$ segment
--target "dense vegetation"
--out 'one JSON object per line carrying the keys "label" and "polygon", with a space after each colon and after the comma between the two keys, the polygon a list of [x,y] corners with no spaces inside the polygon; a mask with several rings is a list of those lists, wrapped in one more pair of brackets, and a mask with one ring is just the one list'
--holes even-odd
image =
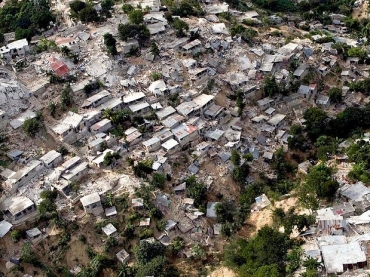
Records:
{"label": "dense vegetation", "polygon": [[48,2],[44,0],[38,1],[6,1],[5,5],[0,10],[0,33],[15,32],[15,39],[21,39],[26,38],[30,40],[32,36],[36,35],[38,33],[42,30],[47,30],[50,26],[50,22],[55,23],[55,17],[50,11]]}

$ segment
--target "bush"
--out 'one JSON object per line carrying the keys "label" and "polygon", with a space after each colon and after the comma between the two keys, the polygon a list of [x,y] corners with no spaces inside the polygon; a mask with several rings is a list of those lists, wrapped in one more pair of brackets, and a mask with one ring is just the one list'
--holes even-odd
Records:
{"label": "bush", "polygon": [[128,15],[128,17],[130,21],[133,24],[137,24],[135,25],[143,23],[144,18],[143,13],[140,9],[135,9],[137,10],[130,11]]}
{"label": "bush", "polygon": [[106,46],[109,54],[114,55],[118,54],[117,53],[116,44],[116,40],[113,36],[113,35],[109,33],[105,33],[103,37],[104,39],[104,43]]}
{"label": "bush", "polygon": [[110,166],[113,162],[114,161],[119,159],[120,157],[120,155],[116,152],[108,152],[104,157],[103,165],[104,164],[106,166]]}
{"label": "bush", "polygon": [[11,237],[14,242],[18,242],[20,240],[22,236],[22,232],[19,230],[13,230],[11,233]]}
{"label": "bush", "polygon": [[41,128],[42,127],[42,123],[36,118],[29,118],[25,120],[22,126],[22,127],[26,134],[32,137],[34,137]]}

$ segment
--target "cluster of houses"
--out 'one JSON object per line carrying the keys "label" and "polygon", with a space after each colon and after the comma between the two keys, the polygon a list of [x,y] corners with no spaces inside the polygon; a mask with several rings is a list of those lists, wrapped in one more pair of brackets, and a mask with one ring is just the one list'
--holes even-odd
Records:
{"label": "cluster of houses", "polygon": [[[216,173],[200,171],[203,161],[212,161],[215,168],[223,168],[227,174],[232,171],[231,150],[236,149],[243,154],[252,153],[251,171],[273,174],[269,164],[276,149],[287,146],[290,135],[288,131],[292,123],[304,124],[303,113],[308,107],[318,106],[328,110],[332,107],[328,93],[330,86],[318,84],[338,67],[342,68],[341,79],[349,81],[369,76],[366,66],[357,64],[358,59],[352,57],[343,62],[332,47],[333,42],[319,44],[320,39],[330,32],[336,42],[342,42],[352,47],[360,44],[348,36],[340,15],[331,15],[332,25],[325,26],[317,22],[301,22],[296,18],[288,18],[287,22],[279,16],[270,16],[271,22],[278,27],[288,23],[289,30],[296,32],[300,26],[322,31],[320,35],[313,35],[308,39],[296,38],[285,44],[285,38],[268,33],[250,47],[237,36],[231,37],[229,27],[217,17],[224,12],[232,12],[240,22],[245,18],[262,25],[261,17],[256,11],[238,12],[229,9],[226,3],[210,3],[206,5],[206,15],[198,20],[183,18],[188,24],[191,32],[197,39],[177,38],[166,20],[159,1],[135,1],[135,6],[150,7],[144,18],[153,40],[157,42],[160,50],[159,58],[141,47],[135,38],[118,44],[118,50],[122,55],[113,58],[107,55],[101,36],[108,32],[117,37],[118,24],[128,22],[127,15],[119,14],[90,31],[85,25],[75,24],[68,16],[64,2],[51,1],[51,8],[62,12],[58,15],[70,25],[55,31],[49,38],[54,40],[59,47],[66,46],[83,61],[76,65],[68,58],[56,53],[33,54],[32,49],[39,40],[33,39],[30,43],[25,39],[16,41],[6,34],[7,45],[0,48],[0,55],[6,64],[12,65],[15,73],[5,69],[0,71],[0,127],[16,132],[26,119],[36,117],[37,105],[46,106],[51,99],[46,73],[52,72],[61,78],[76,76],[78,80],[70,85],[77,108],[67,112],[59,119],[45,122],[47,131],[55,140],[55,145],[64,145],[72,152],[67,157],[53,149],[30,156],[28,150],[18,146],[8,151],[8,156],[13,162],[11,167],[0,170],[4,192],[0,200],[0,207],[5,219],[0,222],[0,237],[4,236],[12,227],[36,217],[41,191],[47,189],[58,190],[59,196],[70,206],[80,203],[87,214],[109,217],[118,215],[115,207],[104,208],[102,204],[105,190],[89,187],[96,172],[105,173],[104,159],[107,154],[116,152],[137,162],[149,159],[153,161],[152,170],[174,176],[173,194],[156,193],[155,204],[166,215],[169,210],[176,211],[166,222],[165,232],[157,239],[166,246],[178,235],[205,245],[212,245],[214,237],[220,234],[221,224],[215,223],[217,202],[209,202],[205,213],[194,207],[194,199],[186,197],[186,183],[182,182],[186,176],[195,175],[210,187],[215,185]],[[309,256],[322,258],[328,273],[340,273],[353,268],[363,268],[367,263],[367,239],[357,225],[367,224],[366,207],[370,205],[368,188],[360,184],[342,186],[340,193],[349,201],[345,204],[317,211],[317,237],[314,247],[305,252]],[[297,90],[286,96],[268,96],[261,93],[265,78],[272,76],[284,88],[290,89],[289,84],[298,83]],[[125,111],[133,118],[143,118],[143,124],[130,124],[121,137],[114,131],[116,124],[107,111],[116,112]],[[190,149],[195,157],[184,171],[179,172],[173,165],[177,158]],[[35,56],[30,66],[18,72],[13,61]],[[98,79],[104,86],[86,97],[83,89]],[[265,194],[256,199],[255,209],[260,210],[272,204]],[[238,93],[243,93],[244,110],[240,113],[233,100]],[[118,235],[116,227],[109,223],[102,231],[108,236]],[[15,81],[14,75],[24,76],[25,72],[35,78],[29,83],[22,84],[22,77]],[[143,198],[132,198],[132,209],[143,208]],[[124,249],[116,255],[121,262],[127,262],[130,254]],[[81,193],[73,189],[74,183],[82,183],[88,188]],[[140,49],[141,57],[127,58],[134,48]],[[29,237],[40,237],[40,230],[30,229]],[[300,171],[307,173],[310,162],[299,165]],[[150,226],[151,218],[140,221],[140,226]],[[359,208],[366,213],[360,216],[354,216],[354,211]],[[358,234],[356,239],[345,235],[349,230]],[[150,80],[154,72],[161,77],[155,81]],[[343,96],[347,97],[349,87],[343,86]],[[76,141],[84,146],[75,147]]]}

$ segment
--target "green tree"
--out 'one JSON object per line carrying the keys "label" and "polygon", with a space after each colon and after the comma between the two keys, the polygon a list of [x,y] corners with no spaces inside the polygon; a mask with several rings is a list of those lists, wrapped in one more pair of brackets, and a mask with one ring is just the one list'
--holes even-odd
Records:
{"label": "green tree", "polygon": [[14,242],[18,242],[21,238],[22,236],[22,232],[20,230],[16,229],[17,230],[13,230],[11,233],[11,237]]}
{"label": "green tree", "polygon": [[117,54],[116,41],[116,40],[113,36],[113,35],[109,33],[105,33],[103,37],[104,39],[104,43],[107,48],[108,53],[112,55],[116,55]]}
{"label": "green tree", "polygon": [[176,35],[179,37],[183,37],[185,36],[185,32],[189,30],[189,25],[184,21],[180,19],[176,18],[175,18],[173,22],[173,26],[176,31]]}
{"label": "green tree", "polygon": [[306,185],[310,188],[316,193],[319,198],[325,198],[331,201],[335,197],[335,193],[339,186],[339,185],[336,181],[332,180],[331,176],[333,173],[333,169],[329,167],[322,163],[312,168],[306,177]]}
{"label": "green tree", "polygon": [[81,0],[76,0],[70,3],[70,8],[73,16],[74,15],[78,15],[78,13],[82,11],[86,6],[86,2],[80,1]]}
{"label": "green tree", "polygon": [[264,80],[264,82],[263,91],[265,96],[269,96],[271,97],[275,95],[280,93],[280,89],[276,81],[275,76],[271,75],[273,76],[266,76]]}
{"label": "green tree", "polygon": [[318,137],[327,133],[329,128],[328,121],[328,116],[325,111],[322,110],[318,108],[310,108],[305,111],[304,116],[305,121],[306,119],[305,126],[305,130],[310,138],[314,140],[318,138]]}
{"label": "green tree", "polygon": [[248,177],[250,169],[248,164],[247,163],[243,163],[241,166],[237,166],[233,169],[232,176],[235,181],[241,186],[244,186],[246,182],[246,178]]}
{"label": "green tree", "polygon": [[0,31],[0,43],[4,43],[5,42],[5,38],[4,33]]}
{"label": "green tree", "polygon": [[63,90],[61,94],[61,108],[63,111],[67,110],[67,108],[71,107],[73,103],[73,99],[71,94],[72,90],[69,84],[63,89]]}
{"label": "green tree", "polygon": [[134,11],[134,7],[131,5],[126,3],[122,5],[122,9],[124,12],[124,13],[128,15],[130,12]]}
{"label": "green tree", "polygon": [[158,56],[160,52],[158,46],[156,42],[152,41],[150,45],[150,51],[154,56]]}
{"label": "green tree", "polygon": [[140,25],[128,23],[126,24],[120,24],[118,28],[119,35],[120,37],[123,41],[127,41],[129,39],[136,39],[141,43],[145,42],[146,41],[150,38],[150,33],[148,29],[145,25],[140,24]]}
{"label": "green tree", "polygon": [[158,242],[150,243],[146,241],[142,241],[134,251],[137,262],[142,265],[148,263],[155,258],[163,255],[164,248],[162,244]]}
{"label": "green tree", "polygon": [[103,11],[108,11],[112,10],[114,5],[114,1],[112,0],[103,0],[101,4],[101,7]]}
{"label": "green tree", "polygon": [[120,157],[120,155],[116,152],[107,152],[104,157],[103,164],[106,166],[111,166],[114,161],[119,159]]}
{"label": "green tree", "polygon": [[94,7],[91,6],[87,6],[79,12],[79,19],[84,23],[94,22],[98,22],[99,21],[99,17],[97,12],[94,8]]}
{"label": "green tree", "polygon": [[48,106],[50,114],[52,117],[55,117],[56,113],[57,105],[55,102],[51,101]]}
{"label": "green tree", "polygon": [[41,128],[42,127],[42,123],[36,118],[27,118],[24,122],[22,126],[22,128],[28,136],[34,137]]}
{"label": "green tree", "polygon": [[331,102],[335,103],[339,103],[342,102],[342,90],[338,88],[334,88],[336,87],[332,88],[328,91],[328,94]]}
{"label": "green tree", "polygon": [[132,11],[128,14],[128,17],[131,23],[137,25],[142,24],[144,20],[144,16],[142,10],[138,9],[136,9]]}
{"label": "green tree", "polygon": [[282,275],[279,271],[279,269],[277,265],[275,264],[271,264],[273,265],[267,265],[259,267],[253,276],[254,277],[265,277],[267,276],[272,277],[282,277]]}
{"label": "green tree", "polygon": [[254,276],[262,266],[276,265],[279,273],[284,277],[285,271],[285,262],[290,243],[288,236],[270,227],[265,226],[260,229],[255,237],[248,240],[248,241],[240,239],[227,246],[224,252],[226,265],[236,268],[241,274],[243,276]]}
{"label": "green tree", "polygon": [[152,186],[156,188],[163,189],[166,181],[166,177],[163,174],[159,173],[154,173],[152,177],[151,184]]}
{"label": "green tree", "polygon": [[232,163],[233,163],[234,166],[240,166],[241,160],[240,154],[236,151],[238,150],[233,149],[231,153],[231,158],[230,158]]}
{"label": "green tree", "polygon": [[186,181],[187,195],[192,198],[194,199],[194,205],[197,207],[202,204],[206,197],[206,191],[207,191],[206,187],[203,183],[197,182],[196,178],[192,174]]}

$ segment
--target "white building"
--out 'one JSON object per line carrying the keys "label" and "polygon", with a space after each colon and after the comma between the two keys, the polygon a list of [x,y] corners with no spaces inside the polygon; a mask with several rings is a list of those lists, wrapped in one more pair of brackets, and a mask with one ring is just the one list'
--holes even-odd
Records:
{"label": "white building", "polygon": [[25,56],[29,51],[29,47],[27,39],[22,39],[10,43],[7,45],[0,48],[0,57],[3,58],[11,59],[16,56]]}

